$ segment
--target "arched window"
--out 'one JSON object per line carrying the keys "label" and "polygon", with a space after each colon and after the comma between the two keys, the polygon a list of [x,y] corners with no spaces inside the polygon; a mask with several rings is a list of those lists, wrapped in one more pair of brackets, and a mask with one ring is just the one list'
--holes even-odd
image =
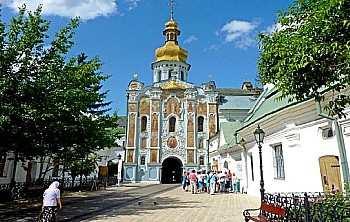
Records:
{"label": "arched window", "polygon": [[182,80],[186,80],[184,78],[184,73],[185,72],[181,71],[181,75],[180,79]]}
{"label": "arched window", "polygon": [[226,160],[224,163],[224,168],[228,169],[228,162]]}
{"label": "arched window", "polygon": [[174,117],[170,117],[169,120],[169,132],[175,132],[176,118]]}
{"label": "arched window", "polygon": [[147,130],[147,117],[145,116],[144,115],[141,119],[141,132],[143,132]]}
{"label": "arched window", "polygon": [[200,116],[198,118],[197,124],[198,122],[198,132],[203,132],[204,126],[203,128],[204,122],[204,117]]}
{"label": "arched window", "polygon": [[200,156],[199,160],[199,164],[202,165],[206,164],[204,162],[204,156]]}
{"label": "arched window", "polygon": [[146,160],[145,156],[141,156],[140,163],[141,161],[140,165],[145,165],[145,158]]}

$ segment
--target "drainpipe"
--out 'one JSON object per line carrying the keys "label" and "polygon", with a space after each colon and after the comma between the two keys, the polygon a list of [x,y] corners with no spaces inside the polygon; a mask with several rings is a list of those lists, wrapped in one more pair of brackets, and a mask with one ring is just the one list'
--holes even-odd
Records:
{"label": "drainpipe", "polygon": [[322,114],[322,110],[320,102],[319,101],[315,104],[317,104],[317,111],[318,115],[324,118],[326,118],[333,121],[335,128],[335,133],[337,140],[339,152],[340,159],[341,163],[341,167],[343,175],[343,179],[345,184],[345,192],[347,196],[348,194],[349,189],[348,188],[350,180],[349,171],[349,167],[348,165],[346,152],[344,140],[340,125],[339,126],[338,118],[336,117],[329,116],[323,113]]}

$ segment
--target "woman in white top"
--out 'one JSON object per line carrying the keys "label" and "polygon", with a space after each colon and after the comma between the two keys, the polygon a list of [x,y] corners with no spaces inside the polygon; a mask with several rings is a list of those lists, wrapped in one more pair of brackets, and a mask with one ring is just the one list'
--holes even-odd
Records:
{"label": "woman in white top", "polygon": [[42,212],[43,210],[42,222],[51,222],[56,220],[57,214],[57,204],[61,210],[62,206],[60,196],[59,183],[58,181],[54,181],[49,187],[50,188],[46,189],[43,195],[43,201]]}

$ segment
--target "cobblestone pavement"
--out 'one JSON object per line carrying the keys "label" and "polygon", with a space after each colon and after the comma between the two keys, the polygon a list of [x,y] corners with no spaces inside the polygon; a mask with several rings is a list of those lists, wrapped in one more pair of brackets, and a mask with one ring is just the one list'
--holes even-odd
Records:
{"label": "cobblestone pavement", "polygon": [[245,194],[235,194],[231,193],[227,194],[220,194],[210,195],[206,193],[192,194],[189,192],[184,192],[180,187],[178,188],[142,201],[142,203],[137,202],[119,209],[112,210],[104,215],[84,221],[104,222],[111,221],[140,222],[213,222],[226,222],[230,221],[237,222],[245,221],[242,213],[245,208],[258,208],[260,203],[259,198]]}
{"label": "cobblestone pavement", "polygon": [[[101,222],[115,221],[132,222],[192,222],[196,221],[205,222],[222,222],[231,221],[235,222],[244,221],[242,214],[243,210],[247,208],[255,208],[259,207],[259,198],[257,197],[245,194],[220,194],[210,195],[205,193],[193,194],[189,192],[185,192],[179,187],[164,193],[150,197],[144,198],[140,200],[131,200],[130,203],[122,207],[117,207],[101,214],[101,215],[78,221]],[[83,203],[92,199],[106,195],[113,195],[113,193],[118,193],[129,192],[137,194],[138,188],[148,186],[150,184],[124,184],[120,187],[109,187],[105,190],[101,190],[96,192],[87,191],[83,192],[64,192],[62,196],[63,205],[64,209],[58,215],[67,214],[77,204],[83,206]],[[20,211],[33,209],[34,213],[41,206],[41,198],[20,203],[4,204],[0,205],[0,215],[11,212],[15,214]],[[148,189],[157,189],[157,184]],[[15,220],[18,221],[34,221],[32,220]],[[0,216],[0,221],[9,221],[7,220],[1,220]]]}

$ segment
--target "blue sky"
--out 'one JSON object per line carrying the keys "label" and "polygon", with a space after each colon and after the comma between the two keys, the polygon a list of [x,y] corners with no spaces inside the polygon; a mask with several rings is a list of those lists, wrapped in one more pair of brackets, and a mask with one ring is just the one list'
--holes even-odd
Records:
{"label": "blue sky", "polygon": [[[104,64],[101,71],[106,74],[110,74],[113,76],[103,84],[105,90],[109,90],[107,101],[112,101],[111,112],[118,111],[118,115],[126,115],[126,91],[129,83],[134,73],[138,73],[138,79],[146,85],[152,84],[152,76],[151,63],[155,61],[154,51],[164,44],[165,37],[161,34],[165,24],[170,18],[169,0],[25,0],[0,0],[2,4],[2,19],[6,21],[17,14],[17,8],[25,2],[29,9],[34,10],[39,4],[43,4],[43,17],[51,21],[51,31],[54,33],[68,23],[70,18],[77,16],[82,17],[82,22],[74,38],[76,43],[71,52],[77,54],[84,52],[91,58],[98,55]],[[203,83],[209,81],[209,73],[218,88],[240,88],[243,81],[247,79],[256,85],[255,78],[257,71],[257,60],[259,53],[257,45],[257,33],[262,32],[270,32],[276,21],[276,11],[283,9],[287,9],[293,0],[177,0],[174,9],[174,20],[178,23],[181,34],[179,38],[179,45],[187,50],[189,54],[187,61],[192,66],[187,80],[199,86]]]}

